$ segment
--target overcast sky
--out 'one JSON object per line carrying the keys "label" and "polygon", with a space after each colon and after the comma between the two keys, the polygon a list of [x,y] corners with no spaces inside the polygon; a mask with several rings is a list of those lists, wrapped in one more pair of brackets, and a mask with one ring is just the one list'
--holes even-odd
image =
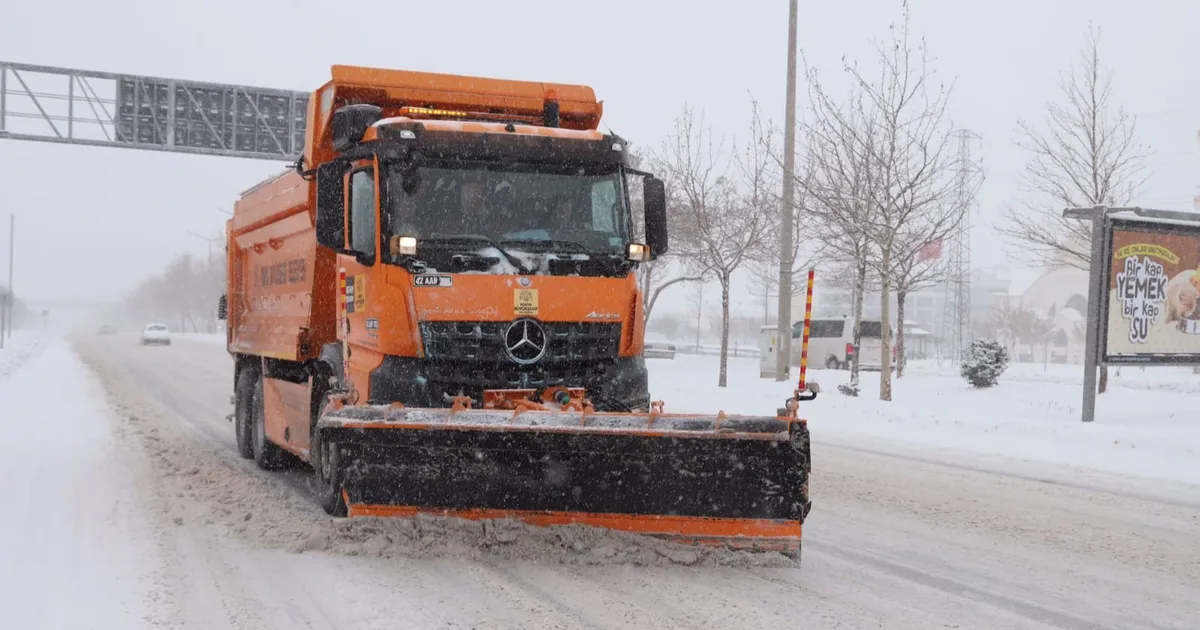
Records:
{"label": "overcast sky", "polygon": [[[328,79],[331,64],[354,64],[592,85],[606,105],[603,125],[642,146],[656,147],[685,102],[702,109],[718,133],[741,134],[747,126],[751,94],[778,123],[783,118],[787,0],[745,0],[741,2],[616,0],[599,3],[527,1],[353,2],[258,0],[201,3],[152,0],[6,2],[0,21],[0,60],[310,91]],[[987,178],[973,241],[977,265],[1004,262],[1004,252],[986,227],[1019,192],[1015,180],[1025,157],[1013,145],[1017,117],[1040,118],[1044,102],[1056,97],[1057,74],[1075,60],[1089,21],[1101,26],[1103,59],[1116,73],[1116,99],[1138,116],[1141,139],[1154,151],[1141,204],[1188,210],[1200,179],[1200,85],[1195,78],[1195,32],[1200,23],[1200,3],[1193,0],[1011,0],[999,3],[956,0],[912,0],[913,31],[926,37],[939,75],[957,81],[950,109],[956,124],[979,133]],[[208,244],[186,233],[217,234],[237,193],[286,166],[270,162],[0,140],[0,234],[6,236],[7,212],[17,214],[16,289],[28,297],[118,298],[181,249],[202,253]],[[842,56],[870,60],[869,41],[902,15],[900,0],[800,1],[800,45],[809,62],[835,78]],[[683,308],[685,290],[662,305]]]}

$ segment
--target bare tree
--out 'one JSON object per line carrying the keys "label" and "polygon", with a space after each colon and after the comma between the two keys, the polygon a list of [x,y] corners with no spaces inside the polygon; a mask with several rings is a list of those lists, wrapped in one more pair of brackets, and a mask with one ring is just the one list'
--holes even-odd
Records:
{"label": "bare tree", "polygon": [[1005,302],[1001,302],[994,309],[990,318],[991,325],[997,333],[997,336],[1007,342],[1010,354],[1016,355],[1017,344],[1026,344],[1032,347],[1039,344],[1048,344],[1053,336],[1055,329],[1052,319],[1022,305]]}
{"label": "bare tree", "polygon": [[[643,322],[648,323],[658,298],[669,288],[678,284],[697,281],[701,278],[693,273],[688,273],[673,252],[661,258],[639,264],[636,273],[639,288],[643,298]],[[642,180],[636,177],[628,179],[634,238],[644,239],[644,198]],[[650,161],[640,150],[631,150],[628,159],[630,166],[641,168],[643,164]],[[672,212],[677,207],[668,205],[668,228],[676,227],[679,218]]]}
{"label": "bare tree", "polygon": [[[732,275],[748,260],[753,246],[764,234],[769,221],[765,211],[769,206],[765,153],[754,143],[749,144],[744,153],[735,153],[736,172],[731,175],[720,142],[715,143],[702,115],[698,116],[686,106],[664,144],[660,161],[664,166],[664,178],[670,189],[670,200],[679,204],[680,225],[676,232],[676,251],[702,276],[715,277],[721,288],[722,322],[720,368],[718,386],[726,387],[729,333],[729,292]],[[756,112],[752,119],[751,137],[756,137],[761,122]]]}
{"label": "bare tree", "polygon": [[[815,237],[815,229],[807,212],[808,199],[805,186],[794,186],[790,256],[784,265],[791,268],[790,294],[782,297],[778,294],[783,235],[781,221],[770,221],[762,239],[753,246],[748,267],[753,279],[752,295],[764,299],[764,308],[769,309],[769,296],[790,299],[807,294],[807,272],[816,265],[821,254],[822,246]],[[782,189],[783,167],[784,161],[774,126],[769,122],[752,125],[752,140],[769,159],[762,167],[769,210],[777,215],[783,200],[776,192]],[[811,176],[810,171],[802,171],[796,178],[805,179]],[[800,319],[801,314],[793,312],[793,320]],[[752,103],[757,121],[757,102]],[[783,323],[784,328],[791,323]],[[769,322],[769,316],[763,320]]]}
{"label": "bare tree", "polygon": [[1030,322],[1027,333],[1028,343],[1032,344],[1038,344],[1042,345],[1044,370],[1048,364],[1051,345],[1056,331],[1056,327],[1052,318],[1035,312],[1033,319]]}
{"label": "bare tree", "polygon": [[902,22],[892,28],[891,41],[875,43],[879,77],[870,78],[854,64],[847,64],[846,69],[865,96],[869,116],[876,121],[877,138],[861,141],[869,150],[874,182],[869,191],[873,209],[869,234],[878,256],[875,260],[881,279],[881,361],[880,400],[892,399],[891,360],[892,340],[890,304],[894,286],[891,274],[896,258],[904,254],[904,240],[914,238],[923,230],[933,235],[956,227],[961,214],[950,201],[955,191],[951,126],[945,111],[952,87],[942,84],[934,85],[935,74],[928,64],[924,40],[914,45],[910,41],[908,10],[906,4]]}
{"label": "bare tree", "polygon": [[[1146,180],[1144,169],[1148,149],[1136,141],[1136,118],[1112,102],[1112,72],[1102,67],[1099,50],[1100,30],[1089,24],[1079,62],[1060,77],[1063,102],[1047,104],[1046,131],[1038,131],[1028,121],[1020,120],[1021,144],[1032,156],[1023,173],[1024,184],[1034,196],[1019,209],[1009,209],[998,229],[1027,257],[1032,250],[1037,264],[1048,266],[1064,264],[1087,270],[1090,264],[1091,224],[1061,216],[1064,207],[1120,206],[1129,203],[1139,192]],[[1108,369],[1103,365],[1099,380],[1099,393],[1107,391]]]}
{"label": "bare tree", "polygon": [[755,255],[746,265],[750,282],[746,287],[751,296],[762,300],[763,309],[762,324],[769,325],[771,321],[770,314],[770,299],[778,296],[778,262]]}
{"label": "bare tree", "polygon": [[898,326],[896,341],[898,363],[896,367],[896,378],[903,378],[906,361],[905,356],[905,320],[907,299],[910,293],[932,286],[945,277],[945,265],[941,253],[942,244],[948,233],[944,232],[933,234],[927,229],[918,229],[905,234],[897,243],[897,250],[890,273],[896,293],[897,318]]}
{"label": "bare tree", "polygon": [[648,323],[657,301],[664,291],[678,284],[698,281],[702,278],[697,274],[680,271],[674,261],[667,259],[661,259],[641,264],[637,274],[638,283],[643,297],[643,321]]}
{"label": "bare tree", "polygon": [[867,116],[862,91],[854,87],[844,101],[837,101],[827,92],[815,69],[809,68],[806,72],[813,115],[803,128],[807,143],[802,177],[797,177],[797,189],[804,192],[806,199],[805,214],[823,248],[821,255],[823,261],[838,271],[849,271],[849,284],[852,288],[851,310],[854,321],[852,335],[853,358],[849,385],[842,391],[857,394],[858,389],[862,310],[868,279],[872,242],[870,235],[873,208],[870,189],[874,185],[870,147],[876,135],[873,120]]}
{"label": "bare tree", "polygon": [[131,323],[143,323],[148,319],[171,323],[178,326],[179,331],[206,332],[216,332],[215,312],[218,296],[225,291],[225,257],[214,251],[211,256],[195,257],[189,253],[180,254],[171,260],[159,274],[143,280],[123,302],[121,316]]}
{"label": "bare tree", "polygon": [[1130,202],[1138,193],[1146,179],[1143,171],[1147,150],[1135,140],[1136,118],[1112,103],[1112,72],[1102,67],[1099,48],[1100,34],[1097,28],[1089,26],[1079,61],[1060,76],[1061,102],[1047,103],[1045,129],[1041,131],[1027,120],[1018,120],[1020,144],[1030,155],[1021,179],[1032,196],[1016,208],[1008,209],[998,230],[1009,239],[1013,251],[1026,258],[1033,253],[1035,265],[1050,266],[1065,264],[1086,270],[1090,262],[1091,225],[1087,222],[1064,218],[1061,211],[1066,207],[1119,206]]}

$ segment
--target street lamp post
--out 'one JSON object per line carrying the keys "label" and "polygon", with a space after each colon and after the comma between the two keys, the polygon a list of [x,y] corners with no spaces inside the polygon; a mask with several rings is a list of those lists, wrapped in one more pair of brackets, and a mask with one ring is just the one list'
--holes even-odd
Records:
{"label": "street lamp post", "polygon": [[783,295],[791,295],[795,247],[792,241],[794,220],[793,212],[794,198],[795,150],[795,119],[798,0],[790,0],[789,6],[786,101],[784,140],[784,168],[780,214],[780,263],[778,289],[779,294],[776,331],[779,339],[775,370],[776,381],[787,380],[790,363],[791,329],[791,301],[783,299]]}
{"label": "street lamp post", "polygon": [[208,259],[206,260],[212,261],[212,246],[214,242],[221,240],[221,237],[206,237],[189,230],[185,231],[190,235],[197,238],[208,242]]}

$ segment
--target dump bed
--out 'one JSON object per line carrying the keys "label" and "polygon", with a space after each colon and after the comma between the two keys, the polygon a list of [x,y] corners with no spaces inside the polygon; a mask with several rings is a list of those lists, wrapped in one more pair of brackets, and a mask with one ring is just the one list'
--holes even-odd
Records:
{"label": "dump bed", "polygon": [[227,221],[229,351],[288,360],[313,359],[323,344],[335,341],[335,296],[333,291],[321,289],[335,286],[335,254],[317,246],[313,220],[314,184],[301,178],[295,171],[290,170],[245,192],[235,204],[233,218]]}

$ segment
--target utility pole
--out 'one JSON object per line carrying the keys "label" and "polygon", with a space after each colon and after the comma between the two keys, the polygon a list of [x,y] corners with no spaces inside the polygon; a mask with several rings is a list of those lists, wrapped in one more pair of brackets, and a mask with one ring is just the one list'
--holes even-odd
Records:
{"label": "utility pole", "polygon": [[[208,244],[208,255],[205,263],[206,267],[213,264],[213,243],[222,240],[222,236],[212,237],[206,237],[186,229],[188,234],[196,238],[206,241]],[[210,331],[216,329],[216,322],[214,314],[210,313],[208,328]],[[180,330],[183,331],[185,327],[185,319],[181,313],[181,323]],[[193,329],[198,332],[197,326],[193,323]]]}
{"label": "utility pole", "polygon": [[[10,213],[10,234],[7,296],[4,307],[7,313],[6,322],[8,338],[11,338],[13,323],[13,308],[15,300],[15,295],[13,291],[13,273],[14,257],[15,235],[15,214]],[[0,335],[4,335],[4,329],[0,326]]]}
{"label": "utility pole", "polygon": [[779,340],[776,358],[775,381],[787,381],[790,362],[792,277],[795,253],[795,247],[793,243],[794,218],[793,213],[794,195],[795,158],[796,63],[797,45],[798,0],[790,0],[789,5],[786,98],[784,145],[784,168],[780,214],[780,263],[778,289],[778,306],[776,332]]}

